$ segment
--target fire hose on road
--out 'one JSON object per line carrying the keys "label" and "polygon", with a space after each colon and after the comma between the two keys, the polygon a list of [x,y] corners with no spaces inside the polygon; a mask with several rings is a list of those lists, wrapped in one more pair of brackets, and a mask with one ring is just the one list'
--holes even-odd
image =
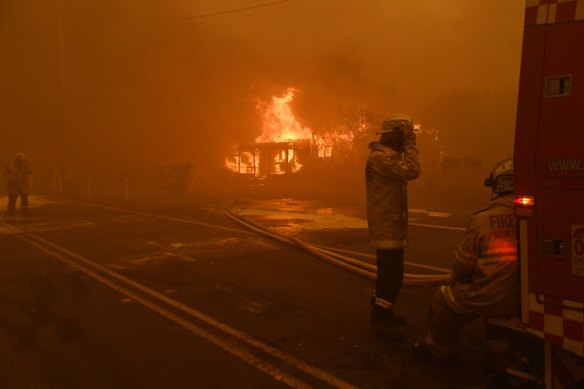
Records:
{"label": "fire hose on road", "polygon": [[[228,206],[224,207],[224,212],[227,217],[239,224],[252,231],[280,242],[303,250],[323,260],[369,279],[375,279],[377,270],[376,266],[324,248],[304,242],[294,237],[287,236],[277,233],[266,227],[232,211]],[[449,275],[431,275],[404,273],[404,286],[435,286],[447,284]]]}
{"label": "fire hose on road", "polygon": [[[223,207],[226,216],[239,224],[252,231],[285,244],[301,249],[323,260],[369,279],[376,279],[377,267],[369,263],[342,254],[339,252],[347,252],[339,249],[335,250],[330,248],[306,243],[294,237],[286,236],[277,233],[260,224],[250,220],[244,216],[238,214],[230,209],[231,203]],[[112,210],[128,213],[178,222],[189,223],[210,226],[210,225],[186,219],[169,216],[148,213],[107,206],[67,200],[59,200],[63,203],[74,204]],[[446,284],[448,280],[448,275],[431,275],[404,273],[404,286],[434,286]],[[409,265],[440,271],[445,270],[430,266],[410,263]]]}

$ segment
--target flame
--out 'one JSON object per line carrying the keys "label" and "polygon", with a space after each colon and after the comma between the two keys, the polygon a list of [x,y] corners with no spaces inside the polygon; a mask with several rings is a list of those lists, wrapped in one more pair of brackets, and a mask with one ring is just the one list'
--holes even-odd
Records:
{"label": "flame", "polygon": [[272,97],[271,104],[265,107],[258,103],[258,109],[262,117],[262,134],[254,140],[259,143],[266,142],[284,142],[292,140],[305,139],[312,139],[312,133],[310,128],[305,128],[299,123],[291,109],[290,104],[292,102],[296,90],[293,88],[288,88],[282,97]]}
{"label": "flame", "polygon": [[247,151],[242,151],[238,153],[236,152],[229,156],[225,160],[225,167],[229,170],[235,173],[252,174],[257,175],[259,170],[259,156],[257,152]]}
{"label": "flame", "polygon": [[319,131],[313,133],[310,128],[303,127],[294,114],[291,105],[297,90],[289,87],[280,97],[274,96],[267,102],[259,102],[256,107],[262,122],[261,135],[255,139],[256,144],[237,151],[225,159],[225,167],[235,173],[251,174],[257,177],[269,175],[280,175],[288,173],[295,173],[301,170],[306,159],[311,157],[341,161],[349,157],[353,151],[354,143],[372,128],[362,111],[357,115],[343,117],[345,123],[337,123],[325,132]]}
{"label": "flame", "polygon": [[414,124],[414,132],[417,134],[426,134],[430,136],[434,141],[440,141],[439,132],[437,129],[429,128],[425,128],[420,124]]}
{"label": "flame", "polygon": [[288,161],[289,167],[292,173],[293,173],[299,172],[303,165],[299,162],[297,155],[295,154],[293,149],[290,149],[288,155]]}
{"label": "flame", "polygon": [[[309,128],[305,128],[299,123],[291,109],[290,104],[294,98],[295,88],[288,88],[282,97],[273,96],[269,104],[258,103],[257,107],[262,119],[262,134],[255,139],[255,143],[277,143],[308,139],[312,139],[312,133]],[[268,169],[270,174],[280,175],[288,172],[295,173],[302,169],[302,164],[299,160],[298,154],[292,145],[285,146],[270,151],[271,161]],[[237,173],[252,174],[258,177],[265,168],[260,169],[261,152],[257,147],[255,151],[243,151],[237,152],[226,158],[225,167],[231,171]]]}

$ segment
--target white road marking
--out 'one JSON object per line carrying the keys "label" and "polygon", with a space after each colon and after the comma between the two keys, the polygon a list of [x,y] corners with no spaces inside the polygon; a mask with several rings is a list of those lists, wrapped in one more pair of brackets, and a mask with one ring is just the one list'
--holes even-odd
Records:
{"label": "white road marking", "polygon": [[120,282],[187,314],[231,336],[235,339],[283,361],[291,367],[301,371],[329,385],[340,388],[355,388],[354,386],[342,380],[308,364],[286,353],[256,339],[207,315],[158,292],[71,251],[31,233],[27,233],[13,227],[7,229],[16,230],[14,236],[30,244],[45,253],[58,259],[117,291],[122,294],[194,333],[269,375],[276,380],[284,383],[293,388],[310,388],[308,384],[283,371],[270,363],[254,355],[243,348],[222,338],[218,337],[156,303],[117,283]]}
{"label": "white road marking", "polygon": [[[6,224],[14,224],[22,226],[26,226],[27,231],[32,231],[39,232],[61,230],[79,228],[77,227],[91,226],[95,225],[95,223],[88,221],[81,220],[76,222],[64,223],[60,221],[54,222],[35,222],[35,219],[40,219],[42,218],[29,218],[20,217],[16,218],[11,218],[8,220],[6,220]],[[0,234],[8,234],[15,233],[3,228],[0,225]]]}
{"label": "white road marking", "polygon": [[136,215],[151,217],[159,219],[168,220],[177,222],[190,224],[208,227],[212,228],[219,229],[240,233],[249,234],[250,232],[245,230],[228,227],[195,221],[193,220],[157,214],[153,214],[145,212],[135,211],[127,209],[112,207],[101,205],[89,203],[80,202],[68,200],[60,200],[61,203],[67,203],[79,205],[89,207],[98,208],[133,214]]}
{"label": "white road marking", "polygon": [[[152,217],[192,224],[202,225],[232,231],[250,233],[249,231],[245,230],[228,228],[205,223],[196,222],[191,220],[172,217],[168,217],[163,215],[152,214],[134,211],[120,208],[116,208],[94,204],[64,200],[63,199],[64,204],[68,202],[79,205],[112,210]],[[457,232],[464,232],[465,228],[446,226],[429,224],[413,223],[409,223],[410,226],[414,226],[440,230],[443,230]],[[414,262],[406,261],[405,264],[414,267],[437,271],[443,273],[449,273],[451,269],[446,269],[429,265],[426,265]],[[349,253],[367,257],[368,255],[362,253],[347,251]],[[414,211],[427,212],[426,210],[415,209]],[[333,249],[342,253],[343,250],[337,249]],[[327,249],[332,249],[334,248],[327,247]],[[366,226],[366,220],[365,222],[365,228]]]}
{"label": "white road marking", "polygon": [[438,225],[431,224],[413,223],[409,223],[410,227],[411,226],[421,227],[433,229],[450,231],[457,232],[464,232],[467,230],[464,228],[457,227]]}
{"label": "white road marking", "polygon": [[428,216],[432,217],[436,217],[447,218],[451,216],[453,214],[446,212],[442,212],[428,211]]}
{"label": "white road marking", "polygon": [[447,218],[453,215],[451,214],[453,213],[438,211],[431,211],[423,209],[409,209],[407,210],[411,213],[424,213],[431,217],[436,217]]}

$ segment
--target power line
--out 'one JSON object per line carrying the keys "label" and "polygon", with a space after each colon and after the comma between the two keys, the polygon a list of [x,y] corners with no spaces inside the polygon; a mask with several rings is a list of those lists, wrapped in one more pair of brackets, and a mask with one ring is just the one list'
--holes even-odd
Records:
{"label": "power line", "polygon": [[222,11],[220,11],[209,13],[182,17],[163,19],[158,19],[147,21],[131,23],[134,24],[150,23],[163,22],[167,22],[188,20],[204,18],[223,15],[230,14],[247,11],[255,9],[273,6],[292,1],[293,0],[280,0],[267,3],[258,4],[250,6]]}
{"label": "power line", "polygon": [[[124,22],[120,21],[114,21],[84,20],[73,20],[66,18],[68,17],[63,18],[63,22],[68,25],[69,24],[98,25],[97,24],[109,25],[112,24],[128,24],[133,25],[153,23],[160,23],[178,21],[183,21],[231,14],[241,12],[278,5],[292,1],[294,0],[279,0],[266,3],[263,3],[250,6],[202,14],[180,17],[161,19],[155,19],[131,22],[127,21]],[[36,24],[38,23],[38,19],[32,19],[27,21]]]}

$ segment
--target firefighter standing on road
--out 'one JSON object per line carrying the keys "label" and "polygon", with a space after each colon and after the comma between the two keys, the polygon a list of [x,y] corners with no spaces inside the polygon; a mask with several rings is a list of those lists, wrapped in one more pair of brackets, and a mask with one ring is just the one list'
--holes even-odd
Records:
{"label": "firefighter standing on road", "polygon": [[404,248],[407,243],[408,227],[407,182],[420,176],[420,168],[418,160],[418,150],[412,120],[408,115],[395,114],[389,117],[383,122],[379,141],[371,142],[369,146],[371,150],[366,165],[366,195],[369,232],[377,252],[377,276],[374,294],[371,299],[371,323],[379,334],[393,337],[397,335],[401,340],[404,334],[396,330],[396,326],[405,323],[405,318],[394,313],[394,306],[403,283],[404,269]]}
{"label": "firefighter standing on road", "polygon": [[28,199],[28,193],[30,185],[30,177],[31,173],[24,154],[17,153],[13,164],[8,164],[5,169],[4,174],[6,181],[8,196],[8,200],[6,216],[13,216],[16,206],[17,199],[20,197],[20,203],[22,215],[27,217],[29,208]]}
{"label": "firefighter standing on road", "polygon": [[458,332],[467,324],[482,316],[509,316],[517,314],[520,295],[518,275],[516,231],[513,204],[513,162],[509,158],[496,165],[485,184],[493,189],[493,200],[487,209],[476,213],[471,217],[464,237],[459,243],[455,251],[455,259],[451,273],[449,285],[441,286],[433,295],[430,308],[427,337],[424,341],[414,343],[413,348],[414,354],[419,357],[446,360],[456,357],[458,353]]}

